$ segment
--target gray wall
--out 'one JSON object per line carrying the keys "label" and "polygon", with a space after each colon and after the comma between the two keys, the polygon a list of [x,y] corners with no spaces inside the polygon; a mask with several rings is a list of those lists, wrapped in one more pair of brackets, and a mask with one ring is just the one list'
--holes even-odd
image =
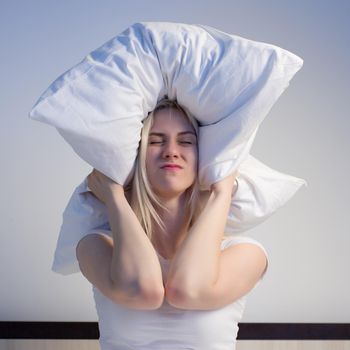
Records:
{"label": "gray wall", "polygon": [[53,128],[27,119],[27,113],[43,91],[56,77],[78,62],[88,53],[136,21],[170,21],[206,24],[231,33],[255,40],[276,44],[295,53],[304,59],[304,65],[261,126],[251,153],[274,169],[306,179],[309,186],[302,188],[295,197],[263,224],[248,233],[264,244],[270,255],[270,266],[264,282],[250,294],[243,322],[350,322],[349,229],[348,198],[349,148],[349,61],[348,18],[350,6],[347,1],[229,1],[193,2],[180,0],[172,2],[156,1],[33,1],[13,1],[2,4],[0,15],[1,62],[0,71],[0,109],[2,125],[0,130],[1,168],[1,214],[2,228],[0,238],[0,321],[93,321],[97,319],[90,286],[81,275],[61,276],[50,271],[54,251],[63,211],[73,190],[91,170],[71,149]]}

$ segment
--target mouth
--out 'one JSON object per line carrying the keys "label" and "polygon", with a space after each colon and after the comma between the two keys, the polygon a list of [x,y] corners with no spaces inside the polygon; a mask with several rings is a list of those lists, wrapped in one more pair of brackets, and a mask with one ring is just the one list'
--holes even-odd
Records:
{"label": "mouth", "polygon": [[168,164],[163,166],[162,165],[161,169],[172,170],[178,170],[182,169],[182,167],[178,165],[174,164]]}

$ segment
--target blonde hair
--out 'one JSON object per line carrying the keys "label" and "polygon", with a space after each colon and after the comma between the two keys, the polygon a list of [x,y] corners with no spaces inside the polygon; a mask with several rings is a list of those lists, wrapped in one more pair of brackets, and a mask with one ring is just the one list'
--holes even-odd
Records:
{"label": "blonde hair", "polygon": [[[158,102],[154,110],[147,116],[143,122],[143,126],[141,134],[141,139],[135,165],[135,170],[132,182],[130,204],[147,235],[151,240],[153,228],[153,221],[158,224],[161,229],[166,230],[163,222],[156,209],[158,207],[168,211],[161,203],[159,199],[152,189],[146,171],[146,156],[149,134],[154,122],[154,116],[159,110],[168,109],[175,109],[181,111],[194,128],[198,140],[198,125],[196,120],[185,108],[181,107],[178,103],[165,97]],[[185,225],[191,227],[198,216],[200,208],[199,203],[199,186],[197,176],[195,182],[185,191],[186,205],[185,203],[186,212]]]}

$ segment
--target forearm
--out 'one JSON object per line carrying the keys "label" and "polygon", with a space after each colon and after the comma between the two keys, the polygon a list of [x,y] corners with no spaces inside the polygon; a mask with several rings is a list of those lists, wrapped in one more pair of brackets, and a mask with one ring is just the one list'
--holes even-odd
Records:
{"label": "forearm", "polygon": [[204,290],[215,284],[218,277],[220,253],[221,254],[220,246],[223,235],[231,200],[231,192],[225,192],[217,193],[212,192],[204,209],[195,223],[189,231],[182,244],[175,255],[170,268],[166,288],[167,292],[176,294],[180,290],[185,292],[195,298],[201,290]]}
{"label": "forearm", "polygon": [[111,226],[114,244],[111,266],[111,279],[116,288],[125,292],[132,296],[143,294],[157,297],[162,294],[164,295],[164,291],[160,263],[152,244],[144,231],[135,214],[124,196],[120,196],[109,201],[107,205],[109,220]]}

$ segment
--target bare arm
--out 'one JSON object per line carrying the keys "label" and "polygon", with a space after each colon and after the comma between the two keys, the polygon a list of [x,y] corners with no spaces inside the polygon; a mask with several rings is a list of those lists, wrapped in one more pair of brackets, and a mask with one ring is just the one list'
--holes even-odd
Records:
{"label": "bare arm", "polygon": [[113,242],[95,237],[86,237],[86,241],[79,244],[77,248],[77,255],[82,272],[89,281],[95,285],[107,296],[117,302],[132,308],[143,309],[156,309],[163,303],[164,291],[161,268],[154,248],[125,197],[123,187],[96,171],[95,175],[88,178],[88,185],[96,196],[106,204],[113,238]]}
{"label": "bare arm", "polygon": [[196,299],[201,290],[206,290],[215,284],[218,278],[220,257],[221,252],[220,246],[223,235],[231,200],[236,173],[217,183],[212,186],[210,197],[204,209],[195,223],[189,231],[185,239],[173,258],[169,271],[166,287],[166,295],[169,300],[181,298],[184,294],[192,299]]}

